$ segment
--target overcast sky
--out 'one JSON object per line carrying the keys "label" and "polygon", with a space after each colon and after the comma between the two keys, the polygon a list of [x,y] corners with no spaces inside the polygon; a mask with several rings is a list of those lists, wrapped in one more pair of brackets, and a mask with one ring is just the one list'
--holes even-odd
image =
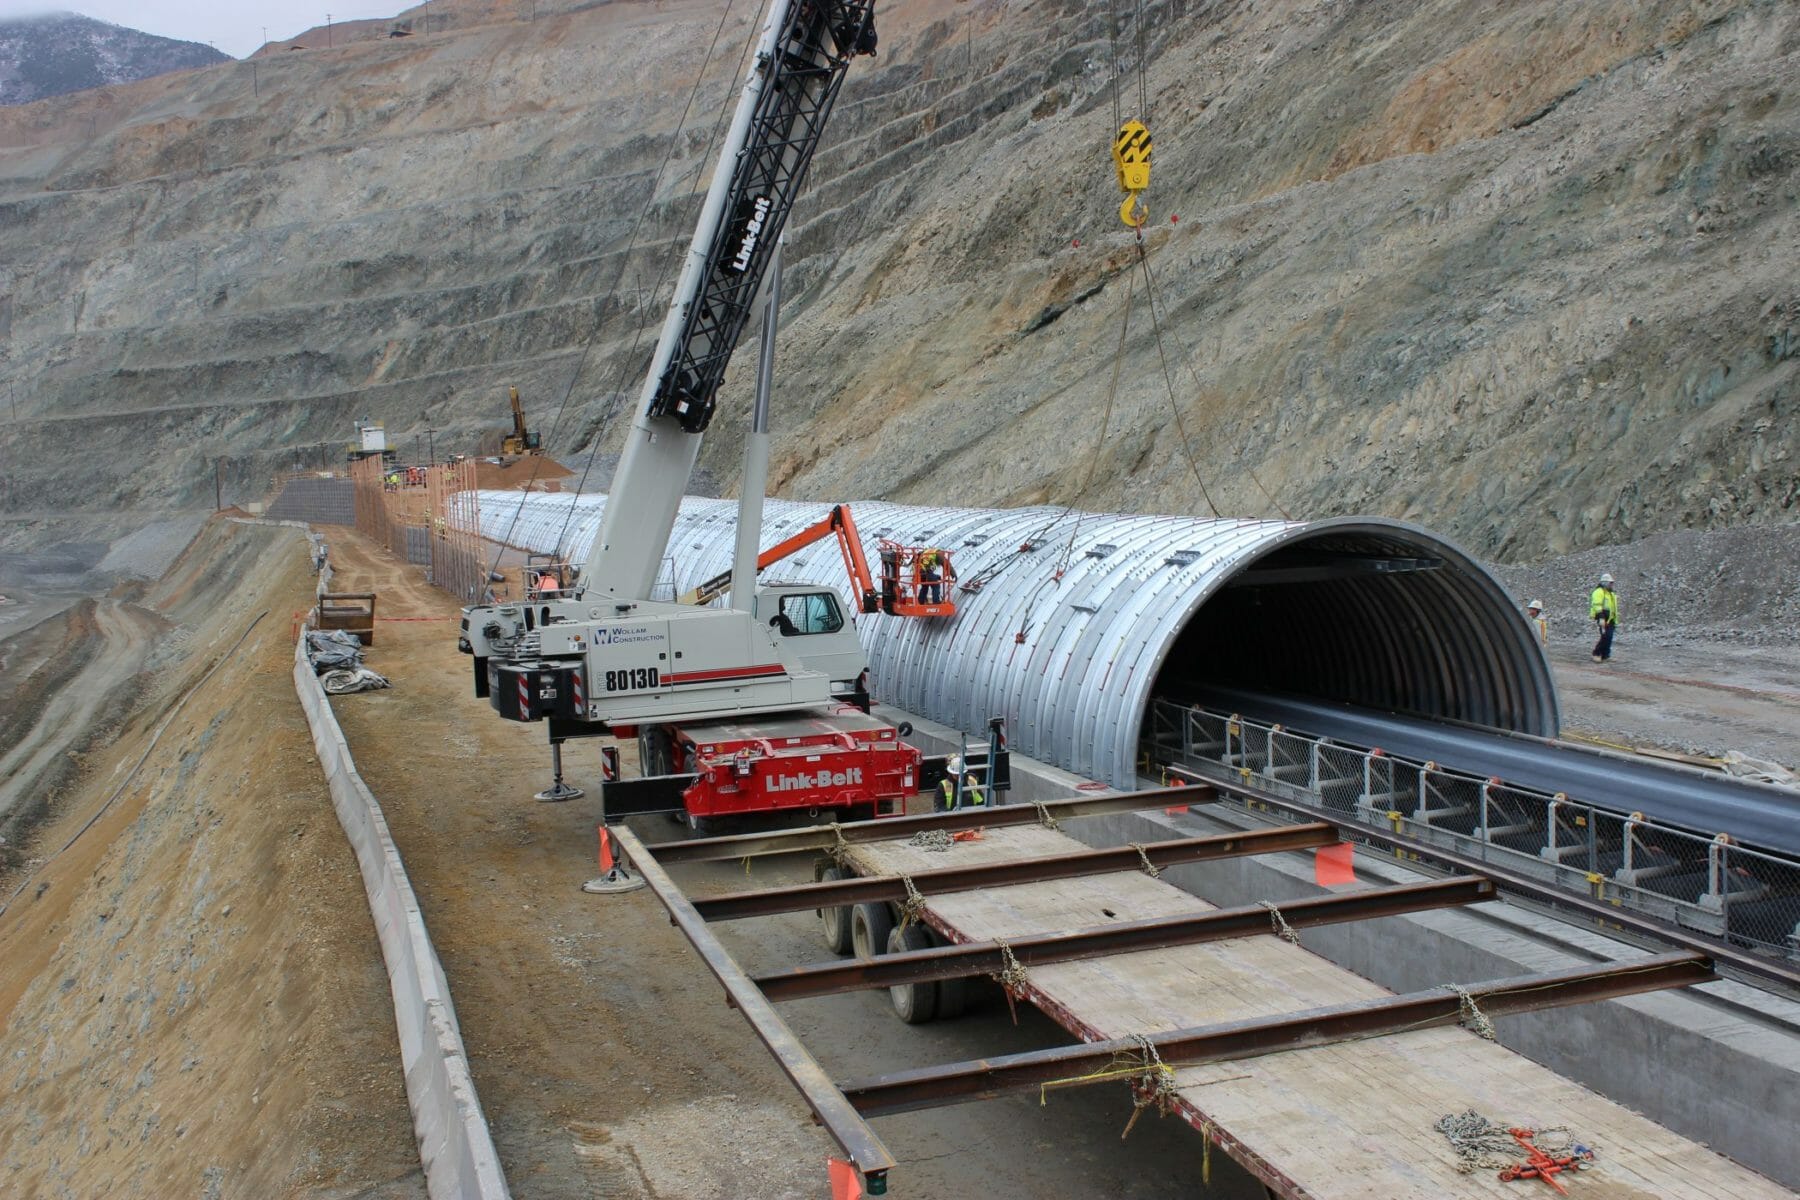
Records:
{"label": "overcast sky", "polygon": [[72,11],[97,19],[171,38],[213,44],[218,50],[236,57],[245,57],[263,45],[265,26],[268,38],[279,39],[325,23],[328,13],[333,21],[387,17],[414,5],[417,0],[301,0],[300,4],[280,0],[122,0],[0,0],[0,20],[43,12]]}

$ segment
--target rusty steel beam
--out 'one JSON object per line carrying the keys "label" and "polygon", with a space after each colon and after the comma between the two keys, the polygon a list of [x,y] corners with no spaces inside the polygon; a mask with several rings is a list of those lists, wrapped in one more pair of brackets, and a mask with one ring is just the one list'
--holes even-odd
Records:
{"label": "rusty steel beam", "polygon": [[882,1141],[847,1101],[832,1080],[716,938],[685,895],[630,829],[622,826],[612,831],[626,855],[724,988],[731,1004],[742,1014],[819,1120],[867,1182],[870,1195],[885,1194],[887,1172],[897,1164]]}
{"label": "rusty steel beam", "polygon": [[[1279,929],[1270,910],[1260,904],[1010,939],[1007,947],[1022,965],[1029,966],[1272,933]],[[832,961],[754,977],[753,981],[768,999],[776,1002],[966,976],[998,974],[1004,967],[1004,953],[997,943],[983,941],[925,950],[885,954],[873,960]],[[1278,906],[1283,921],[1295,930],[1488,901],[1497,896],[1493,882],[1479,877],[1457,877],[1445,880],[1297,899]]]}
{"label": "rusty steel beam", "polygon": [[924,815],[883,818],[826,826],[659,843],[648,847],[661,863],[724,860],[831,849],[841,840],[849,844],[906,839],[919,832],[936,829],[956,831],[1038,823],[1045,815],[1054,820],[1217,802],[1219,793],[1210,785],[1168,788],[1051,802],[1042,805],[1008,804]]}
{"label": "rusty steel beam", "polygon": [[[1702,955],[1676,953],[1620,963],[1472,984],[1459,991],[1449,987],[1270,1018],[1261,1018],[1149,1035],[1162,1063],[1177,1069],[1457,1023],[1465,994],[1490,1018],[1715,981],[1712,960]],[[871,1117],[988,1098],[1047,1085],[1070,1086],[1088,1082],[1084,1077],[1120,1078],[1108,1072],[1124,1062],[1142,1061],[1143,1049],[1135,1039],[1116,1039],[913,1070],[839,1085],[849,1103],[865,1116]]]}
{"label": "rusty steel beam", "polygon": [[[1187,863],[1326,846],[1339,841],[1335,827],[1324,822],[1152,843],[1014,860],[975,866],[922,871],[909,877],[921,895],[943,894],[1024,883],[1139,870],[1146,860],[1157,869]],[[875,901],[899,901],[908,897],[907,881],[899,875],[848,879],[732,893],[693,901],[695,909],[707,920],[727,920]]]}

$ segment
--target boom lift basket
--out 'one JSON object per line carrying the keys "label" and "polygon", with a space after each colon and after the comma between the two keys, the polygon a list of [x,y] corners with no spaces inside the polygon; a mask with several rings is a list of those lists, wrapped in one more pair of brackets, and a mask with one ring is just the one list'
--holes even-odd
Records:
{"label": "boom lift basket", "polygon": [[903,545],[883,538],[879,544],[881,610],[891,615],[911,617],[949,617],[955,615],[956,606],[948,597],[948,589],[957,580],[949,552],[940,548]]}

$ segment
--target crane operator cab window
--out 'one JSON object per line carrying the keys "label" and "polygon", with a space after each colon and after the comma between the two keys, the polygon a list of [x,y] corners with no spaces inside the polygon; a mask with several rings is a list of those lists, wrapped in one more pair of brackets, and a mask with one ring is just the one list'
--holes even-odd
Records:
{"label": "crane operator cab window", "polygon": [[836,633],[844,627],[844,617],[836,596],[828,592],[816,592],[782,596],[779,610],[772,622],[779,635],[786,637]]}

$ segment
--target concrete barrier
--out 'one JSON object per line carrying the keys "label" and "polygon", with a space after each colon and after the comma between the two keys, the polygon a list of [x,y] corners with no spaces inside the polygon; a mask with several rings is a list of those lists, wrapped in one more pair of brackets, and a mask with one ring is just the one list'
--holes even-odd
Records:
{"label": "concrete barrier", "polygon": [[470,1072],[447,983],[399,854],[378,802],[356,771],[353,757],[322,689],[305,657],[303,637],[296,647],[294,679],[340,823],[357,857],[389,975],[407,1093],[431,1200],[500,1200],[510,1196]]}

